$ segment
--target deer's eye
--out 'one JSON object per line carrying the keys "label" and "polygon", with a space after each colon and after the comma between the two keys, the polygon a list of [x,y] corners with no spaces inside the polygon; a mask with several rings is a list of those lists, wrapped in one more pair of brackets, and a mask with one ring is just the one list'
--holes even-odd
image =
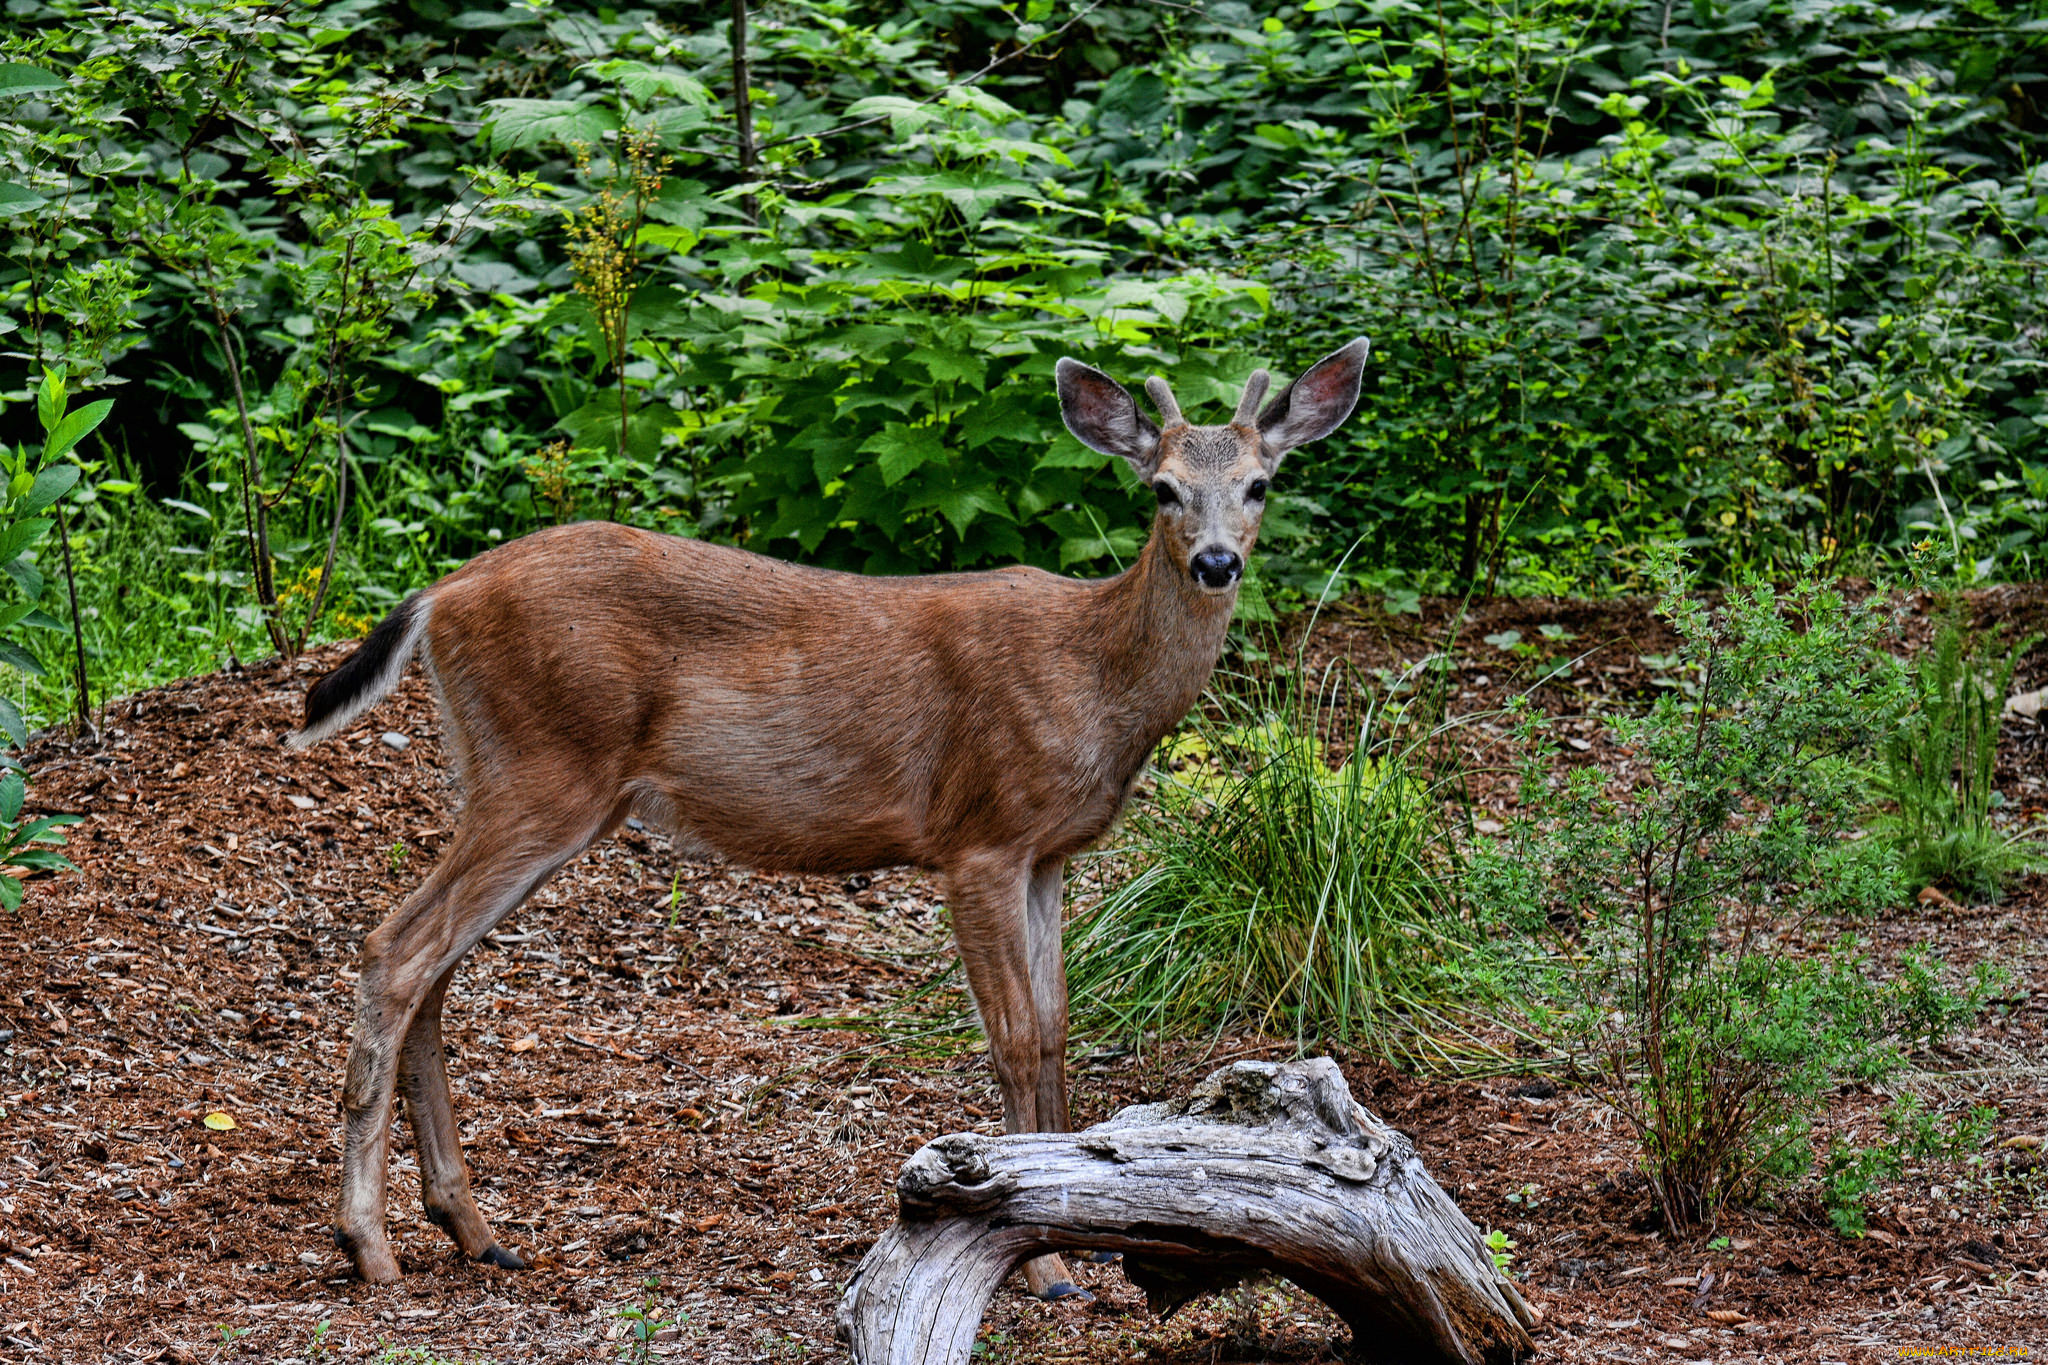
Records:
{"label": "deer's eye", "polygon": [[1264,500],[1269,486],[1268,481],[1261,479],[1256,479],[1249,484],[1245,491],[1246,502],[1260,502]]}
{"label": "deer's eye", "polygon": [[1159,507],[1166,508],[1179,506],[1181,502],[1178,492],[1168,482],[1158,481],[1153,486]]}

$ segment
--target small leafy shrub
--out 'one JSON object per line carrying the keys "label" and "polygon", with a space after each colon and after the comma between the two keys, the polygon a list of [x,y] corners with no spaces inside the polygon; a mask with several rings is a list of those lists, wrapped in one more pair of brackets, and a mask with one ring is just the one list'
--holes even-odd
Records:
{"label": "small leafy shrub", "polygon": [[1836,1231],[1845,1238],[1859,1238],[1866,1234],[1868,1205],[1872,1197],[1882,1186],[1898,1179],[1904,1172],[1903,1160],[1895,1149],[1888,1146],[1858,1147],[1838,1141],[1831,1145],[1822,1173],[1823,1204]]}
{"label": "small leafy shrub", "polygon": [[2014,875],[2043,863],[2039,846],[1999,829],[1990,818],[1995,798],[1994,775],[2001,714],[2018,663],[2038,636],[2000,647],[1967,631],[1953,608],[1942,620],[1929,651],[1912,662],[1908,674],[1913,706],[1880,748],[1879,790],[1896,805],[1878,824],[1897,850],[1903,872],[1917,885],[1942,885],[1974,898],[1996,898]]}
{"label": "small leafy shrub", "polygon": [[0,868],[9,869],[0,873],[0,906],[12,912],[21,906],[25,890],[16,870],[74,870],[71,863],[49,846],[65,843],[64,827],[78,823],[81,817],[74,815],[54,815],[22,820],[26,783],[20,772],[8,772],[0,777]]}
{"label": "small leafy shrub", "polygon": [[[22,599],[0,611],[0,662],[31,676],[45,675],[41,661],[16,638],[17,628],[61,630],[62,624],[39,609],[46,579],[34,553],[58,522],[49,512],[79,479],[79,466],[66,460],[78,444],[104,421],[114,403],[105,399],[69,411],[63,373],[47,369],[36,393],[37,414],[45,435],[38,457],[25,445],[4,456],[6,483],[0,501],[0,569],[18,588]],[[27,726],[19,708],[9,699],[0,695],[0,730],[18,746],[27,743]],[[78,680],[81,721],[85,708],[82,670]]]}
{"label": "small leafy shrub", "polygon": [[646,1365],[654,1359],[654,1346],[659,1334],[684,1322],[687,1316],[680,1313],[665,1318],[658,1277],[648,1277],[642,1281],[642,1294],[638,1302],[625,1305],[616,1310],[616,1315],[626,1330],[618,1345],[618,1358],[629,1365]]}
{"label": "small leafy shrub", "polygon": [[1919,1095],[1909,1092],[1899,1096],[1884,1116],[1888,1140],[1876,1146],[1860,1147],[1837,1139],[1830,1147],[1822,1172],[1822,1202],[1832,1224],[1842,1237],[1859,1238],[1867,1232],[1868,1209],[1876,1194],[1885,1186],[1904,1177],[1907,1159],[1934,1161],[1959,1159],[1981,1147],[1993,1131],[1999,1111],[1992,1106],[1977,1106],[1945,1122]]}
{"label": "small leafy shrub", "polygon": [[[38,459],[26,446],[0,454],[7,482],[0,491],[0,569],[17,587],[21,599],[0,610],[0,662],[35,677],[44,674],[43,664],[15,637],[19,628],[61,629],[60,623],[39,608],[45,580],[33,553],[57,523],[47,512],[78,481],[79,468],[66,460],[72,449],[104,420],[113,403],[105,399],[68,412],[62,374],[48,369],[37,393],[37,410],[45,436]],[[25,891],[17,871],[70,869],[73,865],[49,846],[64,843],[63,827],[79,823],[75,814],[22,819],[27,780],[18,769],[0,776],[0,869],[0,905],[11,911],[19,908]],[[0,731],[17,746],[27,743],[27,722],[13,701],[0,695]]]}
{"label": "small leafy shrub", "polygon": [[[1240,1021],[1307,1040],[1318,1037],[1390,1047],[1444,1013],[1452,964],[1479,945],[1446,889],[1453,883],[1441,780],[1431,779],[1421,751],[1425,740],[1385,700],[1342,678],[1315,687],[1278,671],[1241,691],[1218,694],[1209,713],[1163,748],[1157,800],[1134,806],[1122,854],[1138,872],[1070,923],[1066,940],[1072,997],[1094,1016],[1082,1020],[1129,1033],[1191,1034]],[[1349,741],[1341,758],[1332,754],[1325,735]]]}
{"label": "small leafy shrub", "polygon": [[1782,592],[1753,581],[1730,593],[1718,613],[1689,596],[1674,553],[1654,558],[1664,613],[1680,635],[1678,667],[1694,685],[1666,691],[1645,716],[1615,722],[1616,738],[1636,756],[1632,790],[1615,790],[1600,770],[1582,767],[1558,778],[1534,720],[1522,725],[1529,747],[1518,820],[1503,839],[1479,844],[1469,891],[1510,921],[1551,923],[1569,939],[1551,965],[1562,1038],[1634,1130],[1659,1210],[1671,1228],[1693,1227],[1730,1200],[1749,1197],[1805,1171],[1811,1117],[1828,1085],[1845,1074],[1877,1079],[1897,1066],[1903,1046],[1947,1029],[1962,1012],[1926,971],[1876,985],[1852,939],[1812,958],[1792,952],[1812,916],[1869,909],[1896,895],[1898,882],[1886,843],[1848,838],[1868,799],[1857,762],[1894,723],[1906,703],[1896,667],[1883,647],[1891,626],[1874,605],[1851,606],[1837,589],[1808,575]]}

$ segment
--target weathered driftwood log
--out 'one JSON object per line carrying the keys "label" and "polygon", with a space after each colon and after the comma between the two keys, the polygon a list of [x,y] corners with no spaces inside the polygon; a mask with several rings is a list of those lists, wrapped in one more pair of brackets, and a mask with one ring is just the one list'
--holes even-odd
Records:
{"label": "weathered driftwood log", "polygon": [[839,1332],[856,1365],[956,1365],[967,1361],[984,1310],[1000,1282],[1021,1261],[1044,1252],[1089,1249],[1122,1251],[1125,1272],[1163,1315],[1196,1295],[1265,1271],[1289,1278],[1330,1305],[1351,1327],[1359,1354],[1399,1361],[1508,1362],[1532,1350],[1533,1313],[1496,1268],[1480,1234],[1425,1171],[1409,1140],[1354,1103],[1335,1063],[1319,1059],[1295,1064],[1240,1063],[1213,1073],[1182,1101],[1135,1107],[1078,1134],[948,1135],[925,1145],[904,1167],[898,1183],[901,1217],[865,1257],[839,1306]]}

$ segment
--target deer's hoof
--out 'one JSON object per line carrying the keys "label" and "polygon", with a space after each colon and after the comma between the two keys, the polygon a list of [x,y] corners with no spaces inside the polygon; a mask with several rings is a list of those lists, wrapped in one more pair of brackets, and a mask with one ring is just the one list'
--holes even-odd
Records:
{"label": "deer's hoof", "polygon": [[511,1271],[525,1270],[528,1264],[517,1254],[497,1244],[493,1244],[475,1257],[477,1261]]}
{"label": "deer's hoof", "polygon": [[386,1247],[365,1245],[341,1227],[335,1227],[332,1234],[335,1245],[349,1258],[354,1274],[366,1283],[387,1284],[398,1282],[402,1277],[399,1265]]}
{"label": "deer's hoof", "polygon": [[1050,1303],[1064,1302],[1077,1307],[1093,1302],[1096,1298],[1091,1292],[1068,1281],[1058,1281],[1048,1286],[1039,1297],[1044,1301]]}

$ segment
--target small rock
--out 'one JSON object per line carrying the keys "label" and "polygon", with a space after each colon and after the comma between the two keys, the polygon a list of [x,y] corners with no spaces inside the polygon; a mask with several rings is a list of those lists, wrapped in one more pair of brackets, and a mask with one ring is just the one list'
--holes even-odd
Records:
{"label": "small rock", "polygon": [[297,1258],[300,1263],[310,1266],[318,1265],[323,1263],[323,1257],[318,1253],[307,1250],[298,1254]]}
{"label": "small rock", "polygon": [[410,737],[400,732],[388,731],[380,736],[381,743],[392,750],[401,752],[409,748],[411,741]]}
{"label": "small rock", "polygon": [[308,796],[300,794],[288,794],[287,800],[297,809],[303,811],[310,811],[317,808],[317,801]]}

